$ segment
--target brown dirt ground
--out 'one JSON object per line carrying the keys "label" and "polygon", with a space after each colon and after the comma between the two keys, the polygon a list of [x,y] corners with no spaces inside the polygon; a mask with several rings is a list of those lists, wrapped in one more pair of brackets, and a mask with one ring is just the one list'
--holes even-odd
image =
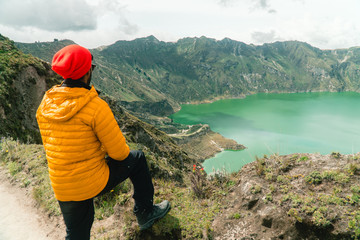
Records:
{"label": "brown dirt ground", "polygon": [[31,189],[22,188],[15,182],[11,182],[6,172],[0,167],[0,225],[0,239],[5,240],[57,240],[65,238],[65,227],[61,217],[52,217],[48,216],[43,212],[39,210],[35,201],[30,194],[32,194]]}

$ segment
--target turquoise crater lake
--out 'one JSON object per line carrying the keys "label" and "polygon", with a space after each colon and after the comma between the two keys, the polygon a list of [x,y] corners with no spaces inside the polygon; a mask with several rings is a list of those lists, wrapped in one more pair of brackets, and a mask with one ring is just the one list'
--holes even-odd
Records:
{"label": "turquoise crater lake", "polygon": [[265,154],[269,155],[273,154],[312,153],[329,154],[333,152],[339,152],[343,154],[352,154],[360,151],[360,93],[344,92],[337,93],[321,92],[319,93],[257,94],[249,96],[244,99],[231,99],[217,101],[209,104],[189,105],[182,105],[181,110],[171,116],[174,122],[192,125],[202,123],[209,124],[212,130],[219,133],[228,138],[234,139],[239,143],[244,145],[248,148],[241,151],[224,151],[205,161],[203,165],[208,174],[216,170],[224,170],[228,172],[237,171],[245,164],[255,160],[255,156],[261,157]]}

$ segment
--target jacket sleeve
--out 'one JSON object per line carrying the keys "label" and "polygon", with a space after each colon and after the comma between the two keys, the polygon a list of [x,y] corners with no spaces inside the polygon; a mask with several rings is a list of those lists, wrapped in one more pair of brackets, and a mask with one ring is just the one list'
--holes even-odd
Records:
{"label": "jacket sleeve", "polygon": [[105,101],[101,100],[101,104],[95,114],[94,121],[94,129],[95,133],[105,149],[105,150],[110,157],[116,160],[123,160],[128,156],[130,151],[125,139],[120,129],[110,108]]}

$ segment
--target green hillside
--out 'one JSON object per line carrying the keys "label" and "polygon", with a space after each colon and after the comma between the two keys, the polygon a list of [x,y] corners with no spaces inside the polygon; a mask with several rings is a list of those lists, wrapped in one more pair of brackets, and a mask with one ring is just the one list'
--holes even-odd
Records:
{"label": "green hillside", "polygon": [[[200,102],[222,98],[235,98],[259,92],[333,91],[358,91],[360,74],[358,70],[360,65],[360,48],[354,48],[339,50],[321,50],[306,43],[295,41],[277,42],[260,46],[250,45],[229,39],[224,39],[220,41],[204,37],[198,38],[184,38],[174,43],[160,41],[152,36],[131,41],[119,41],[111,45],[95,49],[91,49],[98,67],[95,73],[94,83],[105,93],[122,101],[127,107],[149,112],[150,107],[143,107],[159,102],[166,102],[174,109],[178,109],[180,103],[195,102]],[[43,59],[50,59],[43,53],[42,44],[46,46],[47,52],[55,52],[50,48],[57,49],[61,46],[72,43],[66,40],[49,43],[17,44],[18,47],[25,51]],[[167,111],[156,115],[167,115]]]}
{"label": "green hillside", "polygon": [[25,54],[16,48],[13,42],[0,34],[0,136],[8,136],[25,141],[36,142],[40,143],[41,141],[35,118],[35,113],[38,106],[46,89],[61,80],[50,68],[48,64],[30,55]]}
{"label": "green hillside", "polygon": [[69,40],[63,40],[59,41],[55,38],[53,42],[45,42],[25,43],[15,43],[15,46],[25,52],[34,56],[36,56],[49,63],[51,63],[54,54],[59,50],[64,47],[68,45],[75,44],[73,41]]}

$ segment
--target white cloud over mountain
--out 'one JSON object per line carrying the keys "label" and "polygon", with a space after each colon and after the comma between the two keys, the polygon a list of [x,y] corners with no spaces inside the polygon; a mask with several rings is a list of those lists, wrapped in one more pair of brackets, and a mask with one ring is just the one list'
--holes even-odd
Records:
{"label": "white cloud over mountain", "polygon": [[118,40],[130,40],[141,37],[152,35],[163,41],[175,41],[181,38],[206,36],[220,40],[226,37],[247,43],[260,44],[276,41],[297,40],[307,42],[312,45],[324,49],[345,48],[355,46],[360,46],[360,15],[358,11],[360,7],[360,1],[354,0],[207,0],[74,0],[0,0],[0,33],[16,41],[23,42],[50,41],[54,38],[63,39],[69,39],[90,48],[111,44]]}

